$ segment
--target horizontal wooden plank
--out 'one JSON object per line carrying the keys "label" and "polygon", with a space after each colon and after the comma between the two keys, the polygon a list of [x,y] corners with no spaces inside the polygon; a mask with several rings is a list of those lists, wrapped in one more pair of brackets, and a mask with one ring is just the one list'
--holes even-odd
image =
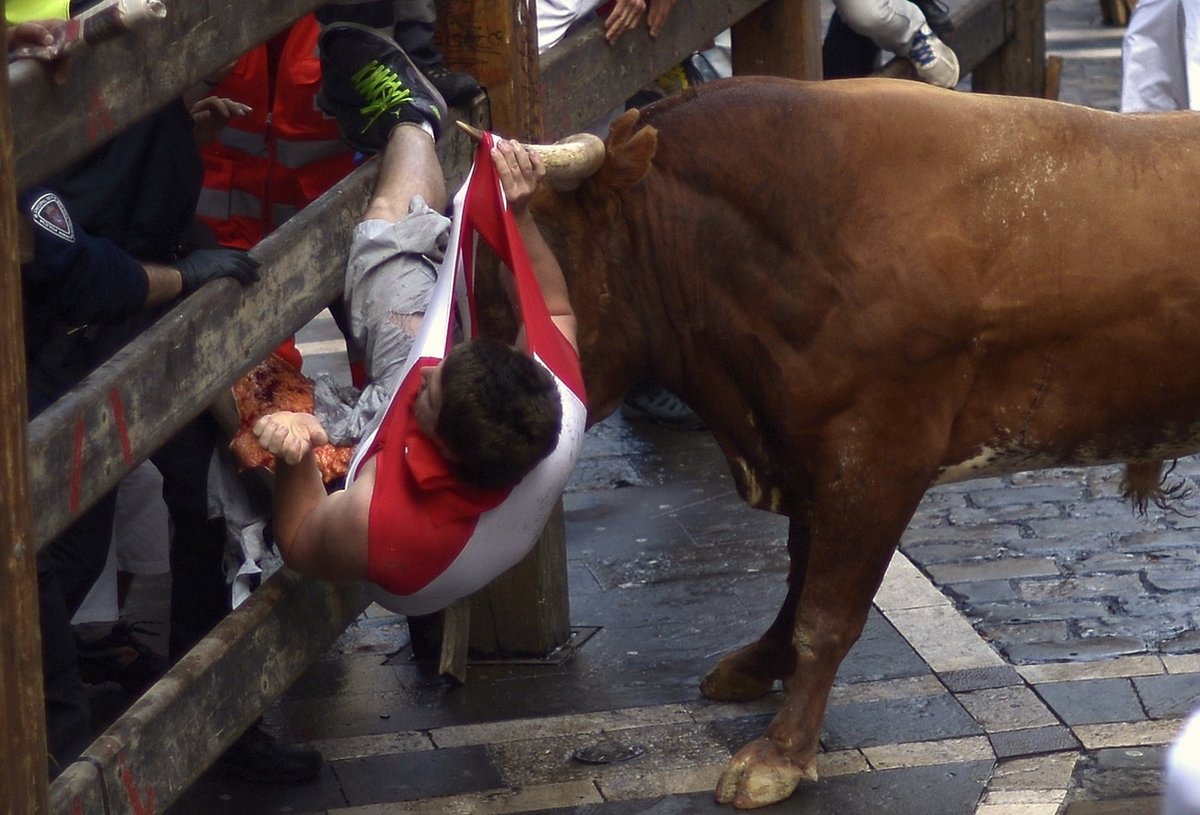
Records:
{"label": "horizontal wooden plank", "polygon": [[728,28],[762,4],[763,0],[725,0],[725,2],[695,3],[677,8],[657,38],[650,38],[644,27],[624,35],[612,46],[604,40],[601,21],[593,20],[541,56],[542,87],[545,107],[544,124],[546,138],[555,139],[586,129],[647,84],[687,56],[706,45],[715,35]]}
{"label": "horizontal wooden plank", "polygon": [[336,586],[283,569],[270,577],[242,606],[228,616],[177,663],[86,750],[82,759],[66,769],[50,788],[50,811],[64,815],[80,812],[138,815],[148,811],[162,812],[322,653],[369,604],[359,586]]}
{"label": "horizontal wooden plank", "polygon": [[195,81],[214,72],[321,4],[319,0],[273,0],[269,4],[242,0],[191,0],[170,3],[166,17],[113,40],[74,53],[65,84],[54,85],[40,65],[27,60],[9,65],[17,186],[21,191],[65,167],[97,145],[175,97]]}

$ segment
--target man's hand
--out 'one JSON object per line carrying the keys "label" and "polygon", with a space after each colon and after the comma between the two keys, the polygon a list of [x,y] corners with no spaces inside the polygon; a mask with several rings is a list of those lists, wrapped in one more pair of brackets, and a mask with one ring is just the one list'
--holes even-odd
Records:
{"label": "man's hand", "polygon": [[69,63],[64,51],[64,32],[68,21],[61,19],[46,19],[23,22],[7,28],[7,50],[9,62],[19,59],[34,59],[46,65],[54,83],[60,85],[65,82]]}
{"label": "man's hand", "polygon": [[610,44],[616,41],[621,35],[638,27],[644,18],[646,11],[646,0],[616,0],[614,8],[605,20],[605,38]]}
{"label": "man's hand", "polygon": [[316,448],[329,443],[328,434],[312,414],[292,412],[278,412],[261,417],[254,425],[253,432],[261,445],[279,460],[291,465],[299,464],[307,454]]}
{"label": "man's hand", "polygon": [[656,38],[661,32],[662,28],[665,23],[676,0],[651,0],[647,16],[647,22],[649,34],[652,38]]}
{"label": "man's hand", "polygon": [[491,152],[492,159],[497,169],[504,192],[509,204],[510,210],[517,219],[525,214],[529,201],[546,172],[545,166],[540,156],[528,150],[516,140],[497,140]]}
{"label": "man's hand", "polygon": [[186,295],[190,294],[207,282],[220,277],[233,277],[245,286],[260,280],[257,271],[258,261],[252,258],[245,251],[230,249],[202,249],[193,252],[175,264],[180,273],[182,281],[182,294]]}
{"label": "man's hand", "polygon": [[193,119],[195,137],[198,145],[202,148],[218,136],[231,119],[248,115],[252,110],[251,106],[224,97],[208,96],[191,105],[190,110]]}

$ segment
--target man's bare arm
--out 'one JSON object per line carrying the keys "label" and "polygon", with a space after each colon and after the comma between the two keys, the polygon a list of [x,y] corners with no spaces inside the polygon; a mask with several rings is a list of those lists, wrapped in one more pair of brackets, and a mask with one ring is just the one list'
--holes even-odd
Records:
{"label": "man's bare arm", "polygon": [[315,456],[314,449],[328,442],[328,436],[315,417],[304,413],[280,412],[259,418],[253,430],[263,447],[276,457],[274,524],[276,543],[285,562],[297,571],[334,582],[366,580],[366,529],[372,480],[368,483],[355,482],[351,489],[327,494]]}
{"label": "man's bare arm", "polygon": [[527,150],[516,141],[499,140],[492,153],[509,206],[523,240],[544,300],[552,320],[576,350],[576,319],[570,303],[568,288],[560,265],[545,241],[528,209],[528,203],[546,171],[540,156]]}

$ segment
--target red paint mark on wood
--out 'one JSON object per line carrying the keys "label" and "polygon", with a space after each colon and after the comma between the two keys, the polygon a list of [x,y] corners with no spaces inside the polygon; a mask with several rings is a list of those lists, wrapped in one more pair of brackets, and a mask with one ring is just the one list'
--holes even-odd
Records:
{"label": "red paint mark on wood", "polygon": [[86,140],[89,145],[95,144],[109,137],[115,129],[110,112],[101,95],[99,88],[93,88],[89,96],[88,107]]}
{"label": "red paint mark on wood", "polygon": [[82,458],[84,435],[84,424],[82,418],[76,423],[71,464],[69,507],[72,514],[76,514],[79,508],[82,476]]}
{"label": "red paint mark on wood", "polygon": [[131,467],[134,465],[134,460],[123,408],[123,403],[118,388],[114,387],[110,393],[110,400],[113,410],[116,428],[126,464]]}
{"label": "red paint mark on wood", "polygon": [[124,790],[131,805],[134,815],[155,815],[155,795],[153,787],[147,785],[144,789],[147,798],[143,801],[125,754],[121,753],[118,757],[119,763],[119,770]]}

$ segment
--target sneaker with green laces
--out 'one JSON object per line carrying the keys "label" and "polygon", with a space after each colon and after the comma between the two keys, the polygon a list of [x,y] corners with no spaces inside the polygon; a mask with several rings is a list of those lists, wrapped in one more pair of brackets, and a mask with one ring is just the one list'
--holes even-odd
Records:
{"label": "sneaker with green laces", "polygon": [[394,41],[370,28],[350,23],[339,23],[325,27],[318,41],[323,84],[317,96],[318,107],[326,114],[336,119],[343,139],[362,153],[378,153],[386,147],[388,134],[399,123],[429,124],[436,140],[448,115],[445,101],[434,86],[414,65],[405,53]]}

